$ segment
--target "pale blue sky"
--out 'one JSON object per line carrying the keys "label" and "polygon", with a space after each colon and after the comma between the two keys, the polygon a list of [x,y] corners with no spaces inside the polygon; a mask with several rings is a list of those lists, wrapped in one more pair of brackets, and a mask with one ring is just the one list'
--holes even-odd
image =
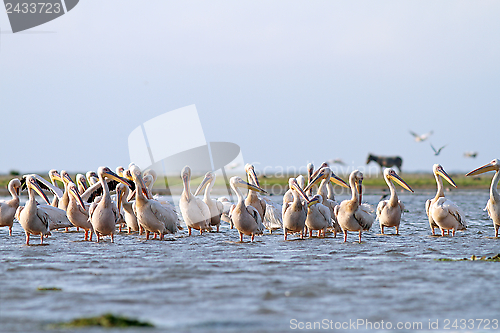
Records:
{"label": "pale blue sky", "polygon": [[[47,170],[51,168],[84,171],[103,165],[112,167],[129,164],[127,141],[129,133],[143,122],[168,111],[195,103],[208,141],[229,141],[240,145],[246,162],[260,162],[262,166],[300,166],[312,161],[318,164],[327,159],[341,158],[351,166],[363,166],[368,153],[401,155],[404,160],[403,169],[430,171],[433,163],[439,162],[448,170],[467,171],[500,156],[498,132],[500,120],[500,1],[166,1],[84,0],[64,16],[24,33],[11,34],[5,9],[0,11],[0,104],[2,119],[0,172],[17,169],[23,172]],[[408,130],[422,133],[435,130],[429,141],[416,144]],[[448,144],[439,157],[433,155],[429,143],[439,146]],[[471,149],[480,152],[476,160],[463,158],[463,153]]]}

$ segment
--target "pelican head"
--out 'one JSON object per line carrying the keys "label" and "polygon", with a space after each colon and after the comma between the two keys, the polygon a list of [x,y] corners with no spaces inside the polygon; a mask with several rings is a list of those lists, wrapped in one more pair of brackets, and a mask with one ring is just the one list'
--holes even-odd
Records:
{"label": "pelican head", "polygon": [[450,176],[449,176],[440,164],[434,164],[433,167],[433,171],[436,176],[440,176],[447,180],[450,184],[456,188],[457,186]]}
{"label": "pelican head", "polygon": [[308,204],[308,208],[309,207],[317,203],[319,203],[321,204],[323,200],[322,196],[318,194],[317,194],[313,196],[310,200]]}
{"label": "pelican head", "polygon": [[231,187],[234,189],[241,187],[246,188],[250,190],[252,190],[263,193],[267,193],[267,191],[266,191],[259,186],[245,182],[241,177],[237,176],[232,176],[230,180]]}
{"label": "pelican head", "polygon": [[478,168],[466,174],[466,176],[472,176],[480,174],[491,171],[499,171],[500,169],[500,160],[498,159],[494,159],[489,163]]}
{"label": "pelican head", "polygon": [[[134,164],[127,170],[130,172],[132,179],[137,185],[140,189],[145,197],[149,199],[147,188],[143,179],[142,173],[139,167]],[[130,195],[130,198],[134,193],[133,191]],[[124,184],[127,185],[128,187],[128,184]]]}
{"label": "pelican head", "polygon": [[349,188],[349,185],[343,180],[334,174],[329,167],[323,167],[323,168],[319,170],[315,178],[310,181],[310,182],[304,190],[307,192],[310,188],[319,182],[324,179],[328,179],[328,178],[334,183],[346,188]]}
{"label": "pelican head", "polygon": [[212,172],[207,172],[202,182],[199,186],[194,194],[196,196],[200,194],[207,185],[214,181],[216,177],[214,173]]}
{"label": "pelican head", "polygon": [[352,184],[354,184],[358,192],[359,196],[359,202],[361,205],[362,201],[362,184],[364,177],[362,172],[358,170],[354,170],[350,175],[349,179],[352,186]]}
{"label": "pelican head", "polygon": [[314,165],[312,163],[308,163],[307,167],[308,177],[308,181],[310,181],[313,173],[314,171]]}
{"label": "pelican head", "polygon": [[39,185],[34,177],[30,175],[28,175],[26,181],[26,186],[32,189],[36,192],[45,200],[47,204],[51,204],[50,203],[47,197]]}
{"label": "pelican head", "polygon": [[52,183],[54,184],[54,181],[57,180],[62,182],[62,180],[61,176],[58,172],[57,170],[53,169],[52,168],[49,172],[49,177]]}
{"label": "pelican head", "polygon": [[414,192],[408,184],[391,168],[386,168],[384,171],[384,177],[387,179],[395,181],[397,183],[405,189],[413,193]]}
{"label": "pelican head", "polygon": [[105,177],[114,180],[127,186],[129,186],[129,184],[126,179],[123,178],[117,175],[117,174],[107,167],[100,166],[97,173],[101,179]]}
{"label": "pelican head", "polygon": [[61,178],[63,182],[67,185],[67,184],[74,183],[70,176],[68,172],[64,170],[62,170],[61,173]]}
{"label": "pelican head", "polygon": [[74,197],[81,206],[84,210],[85,208],[85,206],[81,197],[78,191],[77,186],[73,183],[69,183],[68,186],[68,190],[71,196],[72,195]]}
{"label": "pelican head", "polygon": [[9,189],[13,189],[18,196],[20,195],[20,190],[22,185],[20,180],[18,178],[14,178],[9,182],[8,187]]}
{"label": "pelican head", "polygon": [[96,172],[93,171],[89,171],[86,173],[86,177],[88,181],[89,185],[93,185],[97,182],[98,176]]}
{"label": "pelican head", "polygon": [[304,191],[300,186],[297,181],[296,178],[290,178],[289,181],[289,185],[290,189],[296,191],[301,196],[309,203],[310,199],[309,199]]}
{"label": "pelican head", "polygon": [[327,162],[323,162],[317,170],[311,175],[311,179],[313,179],[317,177],[317,176],[323,169],[328,167],[329,169],[329,164]]}
{"label": "pelican head", "polygon": [[247,163],[245,166],[245,171],[247,174],[250,182],[252,182],[258,186],[260,187],[260,186],[255,170],[253,165]]}
{"label": "pelican head", "polygon": [[118,166],[116,169],[116,174],[121,177],[123,177],[123,173],[125,169],[124,168],[123,166]]}
{"label": "pelican head", "polygon": [[88,187],[89,187],[86,179],[84,175],[82,174],[77,174],[76,177],[77,184],[83,187],[84,191],[88,189]]}

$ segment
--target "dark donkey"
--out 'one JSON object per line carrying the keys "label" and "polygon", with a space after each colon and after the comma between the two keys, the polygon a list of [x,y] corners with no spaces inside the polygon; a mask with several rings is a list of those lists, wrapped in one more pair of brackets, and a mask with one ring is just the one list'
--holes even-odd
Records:
{"label": "dark donkey", "polygon": [[369,162],[373,161],[377,162],[380,166],[382,172],[382,167],[386,167],[389,168],[393,166],[397,167],[400,173],[401,173],[402,162],[402,158],[398,156],[389,156],[391,157],[383,156],[378,156],[370,154],[369,153],[368,158],[366,164],[371,163]]}

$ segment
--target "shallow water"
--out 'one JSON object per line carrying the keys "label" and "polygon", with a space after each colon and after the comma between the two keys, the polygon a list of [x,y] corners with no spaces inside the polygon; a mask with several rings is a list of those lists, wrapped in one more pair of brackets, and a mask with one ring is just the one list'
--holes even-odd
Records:
{"label": "shallow water", "polygon": [[[434,259],[479,256],[492,256],[500,252],[500,239],[495,239],[491,220],[483,210],[488,198],[488,191],[455,191],[447,195],[462,208],[470,228],[451,237],[432,237],[424,209],[425,200],[433,196],[433,191],[421,191],[417,194],[400,194],[409,211],[403,217],[400,236],[381,236],[378,224],[363,235],[363,243],[358,245],[356,233],[350,233],[347,244],[329,234],[326,239],[312,239],[284,241],[282,232],[257,237],[255,242],[238,243],[238,233],[224,224],[220,232],[188,237],[186,229],[165,241],[152,240],[146,241],[144,236],[122,234],[116,235],[114,244],[107,240],[99,244],[82,241],[83,233],[54,232],[44,246],[25,246],[22,228],[17,222],[14,226],[14,236],[8,237],[8,228],[0,228],[0,307],[1,331],[18,332],[51,331],[48,324],[83,316],[98,315],[108,312],[134,317],[153,323],[157,328],[144,331],[231,332],[264,332],[291,331],[298,323],[329,321],[342,324],[350,321],[367,320],[376,325],[383,320],[385,329],[389,321],[396,328],[397,323],[421,322],[424,330],[429,330],[429,321],[438,323],[438,330],[445,330],[445,319],[451,320],[448,326],[453,332],[452,321],[463,319],[500,319],[500,303],[498,296],[499,263],[478,261],[440,262]],[[380,195],[365,195],[363,199],[375,206]],[[62,291],[37,291],[37,287],[59,287]],[[495,331],[493,322],[485,330],[483,321],[480,331]],[[39,244],[39,237],[34,237],[31,244]],[[367,330],[365,322],[356,329]],[[478,321],[468,331],[478,329]],[[345,326],[341,331],[355,330]]]}

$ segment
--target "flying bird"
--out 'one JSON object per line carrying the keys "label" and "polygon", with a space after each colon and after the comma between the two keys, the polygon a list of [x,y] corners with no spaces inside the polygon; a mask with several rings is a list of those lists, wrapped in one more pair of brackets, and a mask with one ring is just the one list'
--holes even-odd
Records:
{"label": "flying bird", "polygon": [[436,149],[431,143],[431,148],[433,149],[435,157],[436,156],[438,156],[441,152],[442,149],[446,147],[446,145],[443,146],[436,150]]}
{"label": "flying bird", "polygon": [[478,154],[478,152],[474,151],[469,151],[464,153],[464,157],[469,158],[476,158]]}
{"label": "flying bird", "polygon": [[431,131],[427,133],[420,135],[412,131],[409,131],[412,136],[414,136],[416,142],[421,142],[427,140],[433,133],[433,131]]}

